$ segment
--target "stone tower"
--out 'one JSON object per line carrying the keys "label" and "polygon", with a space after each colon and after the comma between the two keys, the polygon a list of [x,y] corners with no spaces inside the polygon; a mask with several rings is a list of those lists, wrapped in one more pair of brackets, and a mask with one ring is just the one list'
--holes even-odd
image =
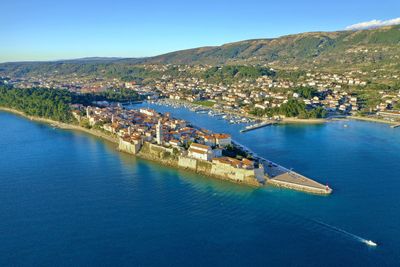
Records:
{"label": "stone tower", "polygon": [[162,130],[163,131],[162,127],[161,120],[159,120],[157,125],[156,126],[156,138],[157,144],[161,145],[162,143],[163,138],[163,134]]}

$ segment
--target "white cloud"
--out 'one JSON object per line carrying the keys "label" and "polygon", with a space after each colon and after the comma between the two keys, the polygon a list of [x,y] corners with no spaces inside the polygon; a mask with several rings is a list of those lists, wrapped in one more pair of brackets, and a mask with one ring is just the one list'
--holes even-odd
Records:
{"label": "white cloud", "polygon": [[396,18],[388,20],[372,20],[367,22],[363,22],[352,25],[346,27],[346,30],[359,30],[364,29],[375,28],[385,26],[396,25],[400,24],[400,17],[398,18]]}

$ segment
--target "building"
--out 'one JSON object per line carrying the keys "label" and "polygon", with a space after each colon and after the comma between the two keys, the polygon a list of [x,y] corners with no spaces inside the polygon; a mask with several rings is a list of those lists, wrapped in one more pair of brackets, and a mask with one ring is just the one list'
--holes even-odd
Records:
{"label": "building", "polygon": [[180,141],[175,139],[173,139],[169,141],[169,144],[173,147],[177,147],[175,148],[180,147],[182,146],[180,145],[182,145]]}
{"label": "building", "polygon": [[163,131],[162,127],[163,127],[161,123],[161,120],[159,120],[157,125],[156,126],[156,138],[157,144],[161,145],[163,141]]}
{"label": "building", "polygon": [[213,152],[210,146],[200,144],[196,143],[192,143],[190,146],[190,148],[188,150],[188,156],[193,158],[198,159],[209,161],[213,158]]}
{"label": "building", "polygon": [[223,147],[230,145],[231,145],[231,136],[228,134],[214,134],[216,144]]}

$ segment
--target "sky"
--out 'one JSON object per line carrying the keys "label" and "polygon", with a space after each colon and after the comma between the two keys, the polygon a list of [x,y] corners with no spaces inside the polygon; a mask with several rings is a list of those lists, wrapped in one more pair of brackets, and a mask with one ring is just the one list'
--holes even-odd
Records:
{"label": "sky", "polygon": [[47,0],[2,0],[0,20],[0,62],[67,59],[98,56],[103,57],[139,57],[152,56],[173,51],[203,46],[211,46],[253,38],[271,38],[289,34],[313,31],[328,31],[343,30],[355,24],[364,25],[365,22],[380,23],[400,17],[400,0],[383,0],[379,1],[365,0],[337,0],[333,1],[313,0],[306,1],[278,0],[271,1],[251,0],[236,1],[216,0],[187,1],[123,0],[71,0],[67,1]]}

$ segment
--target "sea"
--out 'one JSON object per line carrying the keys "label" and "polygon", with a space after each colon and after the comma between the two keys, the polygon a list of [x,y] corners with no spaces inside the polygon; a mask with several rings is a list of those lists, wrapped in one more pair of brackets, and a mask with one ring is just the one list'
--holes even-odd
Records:
{"label": "sea", "polygon": [[[144,103],[130,108],[149,107],[185,119],[197,126],[231,134],[235,140],[250,148],[259,155],[316,180],[333,188],[333,194],[326,196],[314,195],[271,186],[254,188],[206,177],[139,159],[117,151],[115,145],[84,133],[60,129],[0,111],[0,266],[364,266],[400,266],[400,128],[394,129],[385,124],[344,120],[312,125],[275,125],[243,133],[238,132],[244,125],[231,124],[218,118],[196,113],[184,108],[176,108]],[[377,247],[367,246],[366,239],[377,243]]]}

